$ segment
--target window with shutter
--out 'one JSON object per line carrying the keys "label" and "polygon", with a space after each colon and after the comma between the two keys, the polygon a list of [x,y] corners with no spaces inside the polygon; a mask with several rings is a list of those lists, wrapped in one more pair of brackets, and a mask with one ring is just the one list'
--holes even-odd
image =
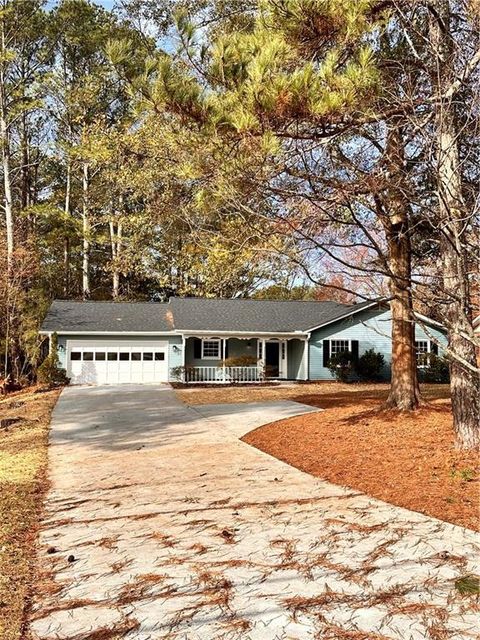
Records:
{"label": "window with shutter", "polygon": [[206,339],[202,341],[202,359],[211,359],[216,360],[220,359],[220,346],[221,340],[217,339]]}
{"label": "window with shutter", "polygon": [[330,340],[330,352],[331,356],[341,352],[346,352],[350,351],[350,340]]}
{"label": "window with shutter", "polygon": [[418,368],[424,368],[429,365],[429,361],[430,345],[428,340],[420,340],[415,342],[415,348],[417,364]]}

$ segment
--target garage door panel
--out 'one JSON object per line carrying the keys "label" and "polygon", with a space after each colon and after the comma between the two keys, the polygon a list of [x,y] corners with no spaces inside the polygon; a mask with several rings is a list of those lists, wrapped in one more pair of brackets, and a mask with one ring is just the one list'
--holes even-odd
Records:
{"label": "garage door panel", "polygon": [[73,384],[103,384],[164,382],[168,380],[168,346],[167,342],[137,341],[122,342],[122,343],[94,341],[75,341],[67,342],[68,373]]}
{"label": "garage door panel", "polygon": [[75,367],[72,371],[71,380],[72,383],[98,384],[98,378],[94,361],[83,361],[79,363],[75,362]]}

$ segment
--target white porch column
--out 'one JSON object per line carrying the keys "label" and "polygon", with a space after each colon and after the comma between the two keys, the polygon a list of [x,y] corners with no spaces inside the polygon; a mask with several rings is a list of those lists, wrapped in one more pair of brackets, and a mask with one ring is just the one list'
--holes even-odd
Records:
{"label": "white porch column", "polygon": [[186,373],[185,369],[186,365],[186,349],[187,339],[184,334],[183,336],[182,334],[182,380],[184,384],[186,381]]}
{"label": "white porch column", "polygon": [[304,372],[304,379],[307,380],[309,379],[309,338],[307,338],[304,342],[303,364]]}
{"label": "white porch column", "polygon": [[223,382],[226,382],[226,368],[225,364],[226,346],[226,342],[227,338],[223,338],[222,341],[222,352],[223,372]]}
{"label": "white porch column", "polygon": [[266,339],[264,338],[262,338],[262,360],[261,358],[263,374],[265,377],[266,367]]}
{"label": "white porch column", "polygon": [[[280,373],[283,378],[288,379],[288,350],[289,340],[285,339],[280,342],[280,351],[279,358],[281,365],[281,369]],[[285,357],[282,359],[282,352],[284,348],[284,353]]]}

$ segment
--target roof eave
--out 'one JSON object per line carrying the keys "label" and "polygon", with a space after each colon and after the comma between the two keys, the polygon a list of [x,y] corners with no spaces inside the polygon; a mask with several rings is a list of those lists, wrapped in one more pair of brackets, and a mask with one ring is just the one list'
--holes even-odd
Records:
{"label": "roof eave", "polygon": [[375,306],[383,306],[381,305],[387,306],[385,302],[379,301],[375,301],[370,304],[364,306],[360,309],[352,309],[347,313],[325,322],[321,324],[308,329],[307,332],[312,332],[329,325],[356,314],[369,309]]}
{"label": "roof eave", "polygon": [[441,323],[420,313],[414,312],[414,314],[415,318],[419,319],[427,324],[429,324],[433,326],[435,326],[445,331],[447,331],[446,327]]}
{"label": "roof eave", "polygon": [[53,333],[56,333],[60,335],[178,335],[178,332],[174,331],[124,331],[120,330],[112,331],[105,331],[97,330],[93,331],[77,330],[49,329],[40,329],[39,334],[42,335],[49,335]]}
{"label": "roof eave", "polygon": [[265,331],[221,330],[208,330],[178,329],[176,333],[189,337],[193,337],[197,335],[224,336],[232,336],[243,335],[252,337],[257,336],[261,337],[268,336],[280,336],[303,337],[307,336],[308,332],[303,330],[295,331]]}

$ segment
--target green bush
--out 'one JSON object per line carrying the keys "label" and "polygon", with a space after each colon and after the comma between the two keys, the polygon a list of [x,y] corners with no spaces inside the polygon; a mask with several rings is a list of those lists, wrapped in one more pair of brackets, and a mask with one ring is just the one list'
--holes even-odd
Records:
{"label": "green bush", "polygon": [[69,384],[70,379],[67,377],[65,369],[61,368],[58,357],[58,342],[57,335],[53,334],[51,337],[50,352],[43,362],[38,368],[37,373],[37,381],[50,387]]}
{"label": "green bush", "polygon": [[376,381],[381,379],[382,370],[385,364],[385,360],[384,355],[372,349],[368,349],[359,359],[355,368],[360,379],[366,381]]}
{"label": "green bush", "polygon": [[349,382],[354,372],[353,359],[353,353],[344,351],[335,354],[328,360],[327,366],[334,378],[340,382]]}
{"label": "green bush", "polygon": [[447,358],[430,353],[425,355],[422,360],[419,361],[419,378],[421,382],[443,384],[449,383],[450,379],[449,366]]}

